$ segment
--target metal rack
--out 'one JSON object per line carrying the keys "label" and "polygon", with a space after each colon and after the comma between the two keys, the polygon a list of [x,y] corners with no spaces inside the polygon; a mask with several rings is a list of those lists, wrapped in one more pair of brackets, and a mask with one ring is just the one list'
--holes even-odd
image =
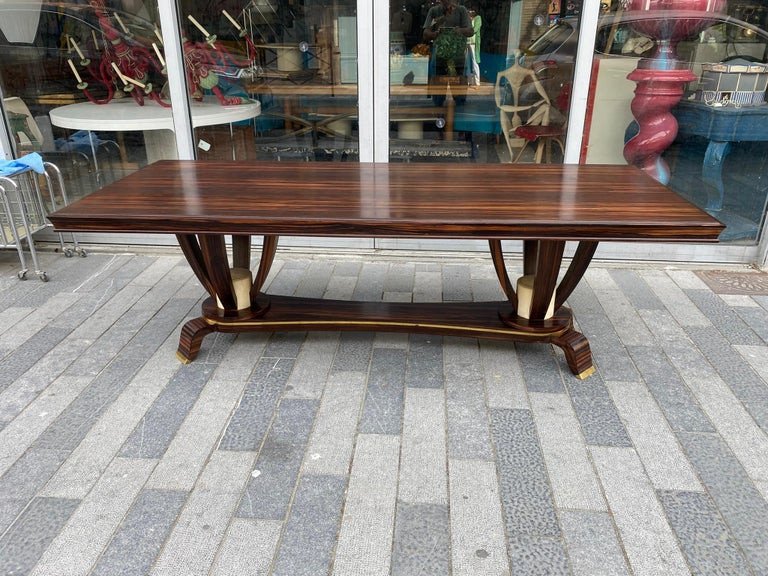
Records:
{"label": "metal rack", "polygon": [[[20,280],[25,280],[29,270],[22,244],[26,240],[35,273],[44,283],[48,281],[48,274],[40,268],[32,234],[50,225],[47,219],[48,210],[55,211],[59,206],[68,204],[69,200],[60,170],[51,162],[44,162],[44,174],[38,174],[30,169],[13,175],[0,177],[0,193],[2,197],[2,211],[0,211],[0,248],[16,247],[22,269],[17,274]],[[62,252],[67,258],[77,254],[83,257],[87,256],[86,251],[80,247],[73,233],[72,238],[72,248],[65,246],[63,235],[59,233],[59,241]]]}

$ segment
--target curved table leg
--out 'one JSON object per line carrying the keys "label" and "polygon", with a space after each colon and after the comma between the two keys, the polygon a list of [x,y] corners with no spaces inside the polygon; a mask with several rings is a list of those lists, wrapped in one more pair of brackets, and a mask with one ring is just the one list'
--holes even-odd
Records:
{"label": "curved table leg", "polygon": [[268,235],[263,237],[261,256],[258,270],[253,282],[250,294],[252,303],[255,302],[256,298],[264,284],[271,268],[276,252],[279,236],[272,235]]}
{"label": "curved table leg", "polygon": [[556,292],[555,309],[559,309],[565,302],[579,283],[585,272],[599,244],[597,241],[581,241],[578,246],[570,265],[559,285]]}
{"label": "curved table leg", "polygon": [[501,241],[494,239],[489,239],[489,245],[493,264],[496,274],[501,286],[502,290],[516,311],[517,305],[517,296],[511,282],[505,265]]}
{"label": "curved table leg", "polygon": [[561,335],[554,338],[551,342],[560,347],[564,352],[567,363],[573,374],[583,380],[595,372],[588,340],[584,335],[571,328]]}
{"label": "curved table leg", "polygon": [[534,320],[544,320],[555,290],[565,244],[565,241],[547,240],[539,242],[532,300],[530,310],[530,318]]}
{"label": "curved table leg", "polygon": [[182,327],[179,344],[176,355],[181,362],[186,364],[192,362],[198,355],[204,337],[215,330],[215,327],[207,322],[204,318],[200,317],[189,321]]}

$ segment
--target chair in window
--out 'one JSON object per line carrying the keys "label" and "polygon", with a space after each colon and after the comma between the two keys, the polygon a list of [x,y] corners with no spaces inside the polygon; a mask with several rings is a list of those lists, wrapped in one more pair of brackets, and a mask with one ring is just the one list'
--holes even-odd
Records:
{"label": "chair in window", "polygon": [[565,83],[554,101],[554,107],[561,119],[560,121],[552,122],[550,117],[550,123],[537,125],[522,125],[515,129],[515,135],[525,141],[520,154],[527,144],[537,144],[536,162],[541,162],[541,149],[543,149],[547,164],[551,161],[551,150],[553,141],[559,146],[561,153],[564,157],[564,139],[566,134],[568,109],[570,101],[571,83]]}
{"label": "chair in window", "polygon": [[120,148],[116,142],[109,140],[101,140],[95,134],[83,132],[85,137],[78,140],[71,138],[65,141],[55,140],[49,116],[33,116],[25,102],[20,97],[8,97],[3,100],[4,106],[18,154],[22,155],[29,152],[39,152],[46,159],[56,164],[71,177],[77,179],[82,177],[81,168],[86,167],[89,179],[96,178],[96,183],[103,184],[98,170],[99,166],[108,167],[109,181],[115,180],[113,162],[120,157]]}
{"label": "chair in window", "polygon": [[[530,141],[516,133],[522,127],[548,126],[552,107],[550,99],[534,70],[520,65],[516,53],[514,64],[505,70],[498,73],[494,90],[495,101],[500,114],[501,127],[513,163],[519,161],[529,142]],[[535,162],[541,162],[544,150],[544,140],[539,140],[535,154]]]}

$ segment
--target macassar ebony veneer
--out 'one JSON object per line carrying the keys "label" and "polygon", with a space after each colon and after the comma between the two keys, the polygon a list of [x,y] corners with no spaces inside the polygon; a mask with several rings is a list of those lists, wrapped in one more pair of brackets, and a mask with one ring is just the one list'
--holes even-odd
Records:
{"label": "macassar ebony veneer", "polygon": [[[417,332],[534,342],[551,342],[564,350],[569,369],[582,378],[594,371],[588,340],[574,329],[572,313],[563,304],[580,281],[601,241],[715,242],[723,227],[719,222],[634,167],[594,165],[387,164],[348,163],[257,163],[161,160],[50,215],[57,231],[175,234],[185,256],[209,296],[200,315],[182,328],[178,354],[185,363],[195,358],[205,335],[214,331],[359,330]],[[474,238],[488,240],[492,263],[506,299],[498,302],[434,303],[355,302],[270,295],[262,291],[281,235],[300,236],[380,238]],[[534,278],[527,315],[519,311],[518,295],[503,258],[502,240],[523,240],[523,273]],[[239,309],[231,269],[252,269],[253,280],[243,308]],[[558,283],[566,241],[579,242],[574,255]],[[251,268],[251,236],[263,236],[260,263]],[[226,249],[225,236],[232,236],[232,261]]]}

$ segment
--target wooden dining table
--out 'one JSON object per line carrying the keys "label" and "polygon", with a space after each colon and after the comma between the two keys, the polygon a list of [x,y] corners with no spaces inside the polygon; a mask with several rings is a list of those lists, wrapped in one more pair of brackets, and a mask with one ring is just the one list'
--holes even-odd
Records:
{"label": "wooden dining table", "polygon": [[[194,360],[206,335],[212,332],[343,330],[417,332],[529,342],[549,342],[563,349],[569,369],[581,379],[595,371],[587,338],[574,328],[573,312],[564,305],[587,269],[600,242],[715,242],[724,225],[635,167],[612,165],[510,165],[506,164],[290,163],[198,161],[161,161],[146,167],[50,215],[57,232],[163,233],[176,235],[184,255],[209,296],[202,305],[201,316],[186,323],[181,332],[178,355],[185,363]],[[281,235],[313,237],[483,239],[489,243],[489,265],[495,269],[504,299],[488,302],[397,303],[345,301],[269,294],[264,287]],[[504,240],[523,240],[523,274],[533,279],[527,315],[521,312],[515,283],[510,277],[502,246]],[[250,270],[245,305],[240,305],[232,270]],[[566,242],[577,242],[576,250],[561,277]],[[252,264],[252,236],[262,236],[260,261]]]}

